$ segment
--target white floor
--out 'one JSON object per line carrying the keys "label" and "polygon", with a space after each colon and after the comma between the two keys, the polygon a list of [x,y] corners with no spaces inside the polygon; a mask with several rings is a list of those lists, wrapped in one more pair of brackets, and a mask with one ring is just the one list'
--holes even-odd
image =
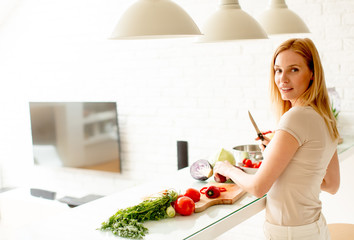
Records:
{"label": "white floor", "polygon": [[[323,213],[326,218],[328,224],[333,223],[349,223],[354,224],[354,206],[353,208],[354,196],[354,148],[352,151],[341,155],[340,160],[341,182],[341,186],[339,190],[335,195],[331,195],[325,192],[321,194],[321,198],[323,206]],[[265,239],[263,233],[263,227],[265,210],[256,215],[221,235],[215,240],[231,240],[235,239],[250,240],[260,240]]]}

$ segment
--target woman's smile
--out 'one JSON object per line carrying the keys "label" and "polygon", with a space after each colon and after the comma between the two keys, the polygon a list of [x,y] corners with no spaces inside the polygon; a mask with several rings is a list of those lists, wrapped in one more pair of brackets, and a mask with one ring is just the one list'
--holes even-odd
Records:
{"label": "woman's smile", "polygon": [[293,88],[280,88],[280,90],[284,93],[290,92]]}

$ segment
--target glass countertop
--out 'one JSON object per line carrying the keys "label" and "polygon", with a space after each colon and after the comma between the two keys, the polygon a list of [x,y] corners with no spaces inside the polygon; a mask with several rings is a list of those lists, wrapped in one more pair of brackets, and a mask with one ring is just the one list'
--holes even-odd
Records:
{"label": "glass countertop", "polygon": [[343,135],[342,138],[343,138],[343,142],[337,146],[338,155],[339,154],[340,154],[346,151],[352,147],[354,146],[354,135]]}

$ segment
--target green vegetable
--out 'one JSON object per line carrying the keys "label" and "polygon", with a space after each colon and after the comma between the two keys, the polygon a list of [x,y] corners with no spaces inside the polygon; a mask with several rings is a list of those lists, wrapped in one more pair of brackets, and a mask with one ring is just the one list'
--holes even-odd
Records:
{"label": "green vegetable", "polygon": [[230,151],[226,150],[223,147],[211,161],[210,161],[213,168],[215,166],[216,162],[221,161],[229,161],[232,165],[236,165],[236,161],[233,155]]}
{"label": "green vegetable", "polygon": [[178,197],[178,193],[173,190],[167,190],[155,197],[152,197],[144,201],[137,205],[123,209],[118,210],[115,214],[108,219],[108,221],[102,223],[100,230],[105,231],[112,231],[112,233],[120,237],[136,239],[141,239],[148,233],[148,229],[144,227],[142,223],[149,220],[157,220],[164,219],[170,216],[166,213],[167,209],[171,204],[171,202],[175,201]]}
{"label": "green vegetable", "polygon": [[176,212],[174,208],[170,205],[166,210],[167,215],[171,218],[173,218],[175,216]]}

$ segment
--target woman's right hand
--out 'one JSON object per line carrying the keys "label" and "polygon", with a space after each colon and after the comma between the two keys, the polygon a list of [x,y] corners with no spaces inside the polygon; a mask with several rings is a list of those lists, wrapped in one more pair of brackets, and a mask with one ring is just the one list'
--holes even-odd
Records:
{"label": "woman's right hand", "polygon": [[[264,139],[259,146],[260,146],[262,152],[264,151],[266,147],[269,143],[270,142],[272,137],[274,136],[274,132],[273,131],[270,131],[262,133],[264,138]],[[258,136],[255,140],[257,141],[261,139]],[[269,136],[266,136],[267,135]]]}

